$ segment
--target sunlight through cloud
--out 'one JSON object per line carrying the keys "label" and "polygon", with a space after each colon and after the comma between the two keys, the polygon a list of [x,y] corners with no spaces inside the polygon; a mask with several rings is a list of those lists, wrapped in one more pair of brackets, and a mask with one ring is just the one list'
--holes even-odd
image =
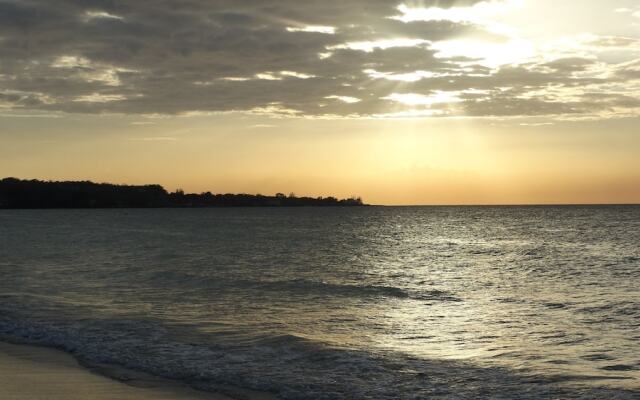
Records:
{"label": "sunlight through cloud", "polygon": [[426,95],[414,93],[395,93],[382,98],[406,105],[413,106],[430,106],[434,104],[447,103],[454,103],[462,101],[459,97],[460,92],[456,91],[446,92],[448,91],[436,91],[430,95]]}
{"label": "sunlight through cloud", "polygon": [[285,29],[289,32],[301,32],[314,33],[331,34],[335,34],[337,28],[329,26],[306,26],[302,27],[288,27]]}
{"label": "sunlight through cloud", "polygon": [[521,39],[514,39],[504,43],[498,43],[472,39],[457,39],[453,40],[442,41],[433,43],[431,47],[438,51],[435,57],[444,58],[465,57],[478,60],[477,63],[491,68],[495,68],[503,65],[524,63],[536,55],[536,50],[534,44],[529,41]]}
{"label": "sunlight through cloud", "polygon": [[372,52],[377,49],[381,49],[383,50],[395,47],[414,47],[428,43],[430,43],[430,41],[422,39],[400,38],[395,39],[391,39],[372,41],[348,42],[343,44],[327,47],[328,50],[343,49],[357,50],[367,52]]}
{"label": "sunlight through cloud", "polygon": [[125,100],[126,97],[122,95],[108,95],[97,93],[92,94],[78,97],[72,101],[78,102],[99,103],[111,102]]}
{"label": "sunlight through cloud", "polygon": [[523,6],[524,0],[507,0],[505,1],[483,1],[469,7],[452,7],[448,8],[434,7],[424,8],[407,6],[406,4],[401,4],[398,8],[402,15],[391,17],[406,23],[418,21],[450,21],[456,23],[470,23],[480,25],[493,32],[504,34],[510,34],[514,31],[507,26],[497,22],[492,18],[502,14],[510,8]]}
{"label": "sunlight through cloud", "polygon": [[308,79],[313,78],[316,76],[309,74],[301,73],[293,71],[280,71],[280,73],[279,73],[281,76],[292,77],[300,79]]}
{"label": "sunlight through cloud", "polygon": [[354,97],[348,96],[344,96],[333,95],[329,96],[326,96],[325,99],[333,99],[338,100],[345,103],[351,104],[361,102],[361,99]]}
{"label": "sunlight through cloud", "polygon": [[103,11],[88,11],[84,13],[87,20],[99,18],[106,19],[110,19],[123,20],[123,17]]}
{"label": "sunlight through cloud", "polygon": [[411,82],[415,82],[419,81],[423,79],[433,78],[446,76],[450,76],[453,74],[438,73],[427,71],[420,70],[408,73],[399,73],[401,74],[386,72],[380,72],[376,70],[372,69],[367,69],[362,71],[372,78],[377,79],[384,79],[394,81]]}
{"label": "sunlight through cloud", "polygon": [[[639,76],[632,63],[639,58],[640,38],[634,24],[640,21],[632,16],[640,10],[634,0],[599,1],[589,0],[582,6],[551,0],[422,0],[323,2],[225,2],[189,2],[180,13],[162,2],[151,10],[140,1],[119,6],[63,0],[64,8],[43,0],[29,0],[24,6],[4,22],[14,27],[3,30],[0,45],[9,56],[0,71],[3,88],[2,106],[7,108],[88,113],[132,113],[177,115],[237,112],[255,114],[317,118],[366,118],[376,115],[425,108],[432,104],[457,103],[445,108],[447,117],[464,115],[468,118],[543,115],[555,118],[560,115],[624,116],[637,111]],[[29,26],[29,48],[24,48],[24,26]],[[124,102],[115,101],[121,95],[128,97]]]}

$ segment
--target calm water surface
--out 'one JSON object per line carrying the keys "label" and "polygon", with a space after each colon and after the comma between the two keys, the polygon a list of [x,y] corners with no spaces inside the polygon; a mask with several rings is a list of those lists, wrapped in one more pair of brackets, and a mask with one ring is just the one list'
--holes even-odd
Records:
{"label": "calm water surface", "polygon": [[63,347],[88,363],[113,363],[181,380],[206,390],[225,383],[270,391],[285,399],[472,399],[640,398],[640,207],[462,207],[275,209],[50,210],[0,211],[0,334],[6,339]]}

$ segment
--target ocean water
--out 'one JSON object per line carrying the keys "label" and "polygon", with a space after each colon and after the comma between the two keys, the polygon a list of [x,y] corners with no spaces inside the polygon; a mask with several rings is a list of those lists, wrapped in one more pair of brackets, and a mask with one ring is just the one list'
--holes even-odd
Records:
{"label": "ocean water", "polygon": [[213,390],[220,385],[233,385],[272,392],[282,399],[640,399],[640,206],[610,207],[416,207],[106,210],[0,210],[0,339],[58,347],[70,352],[87,364],[109,363],[185,381],[198,388]]}

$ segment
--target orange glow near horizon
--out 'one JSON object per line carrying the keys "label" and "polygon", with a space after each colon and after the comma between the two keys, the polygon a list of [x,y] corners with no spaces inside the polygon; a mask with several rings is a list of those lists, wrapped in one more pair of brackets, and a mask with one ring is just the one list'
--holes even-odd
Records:
{"label": "orange glow near horizon", "polygon": [[[67,124],[54,119],[31,127],[29,131],[47,130],[49,140],[43,141],[38,134],[15,135],[5,140],[0,165],[3,176],[58,180],[82,180],[136,184],[159,183],[169,190],[180,188],[190,192],[235,192],[273,194],[279,192],[316,196],[360,196],[370,204],[398,205],[443,204],[523,204],[640,203],[640,139],[634,132],[635,120],[621,121],[603,137],[602,131],[612,123],[560,123],[548,126],[524,126],[514,123],[499,124],[475,120],[380,120],[326,121],[291,119],[256,121],[241,117],[166,118],[147,124],[132,124],[117,117],[78,117],[77,124],[94,127],[98,118],[104,131],[70,137]],[[24,120],[16,121],[13,129],[27,131]]]}

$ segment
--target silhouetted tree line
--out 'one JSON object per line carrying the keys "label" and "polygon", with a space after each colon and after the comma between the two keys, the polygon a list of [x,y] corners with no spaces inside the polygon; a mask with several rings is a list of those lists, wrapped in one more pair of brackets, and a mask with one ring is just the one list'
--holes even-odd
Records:
{"label": "silhouetted tree line", "polygon": [[268,207],[291,206],[295,207],[306,206],[360,206],[364,205],[360,198],[338,199],[334,197],[296,197],[293,193],[287,196],[281,193],[273,196],[242,194],[213,194],[209,192],[198,194],[184,193],[181,189],[169,194],[161,185],[145,185],[141,186],[95,183],[88,181],[66,181],[62,182],[31,180],[22,180],[14,178],[0,179],[0,208],[142,208],[165,207]]}

